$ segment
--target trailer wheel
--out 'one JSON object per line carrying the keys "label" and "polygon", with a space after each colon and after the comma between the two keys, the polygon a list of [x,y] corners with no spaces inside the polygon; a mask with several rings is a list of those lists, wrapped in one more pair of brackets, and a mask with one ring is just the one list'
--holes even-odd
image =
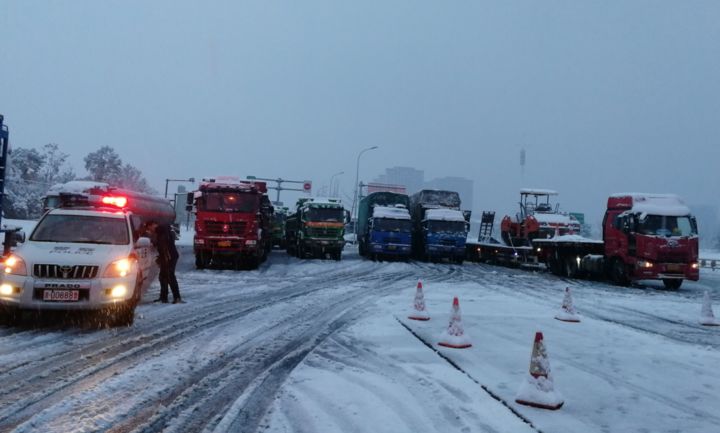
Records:
{"label": "trailer wheel", "polygon": [[684,280],[680,279],[662,279],[663,283],[666,289],[671,290],[678,290],[681,286]]}
{"label": "trailer wheel", "polygon": [[569,277],[570,278],[576,278],[578,275],[578,271],[579,271],[577,262],[575,258],[573,257],[567,257],[565,260],[565,276]]}
{"label": "trailer wheel", "polygon": [[615,258],[612,263],[611,268],[611,278],[613,282],[617,285],[626,287],[630,285],[630,280],[628,277],[625,263],[619,258]]}

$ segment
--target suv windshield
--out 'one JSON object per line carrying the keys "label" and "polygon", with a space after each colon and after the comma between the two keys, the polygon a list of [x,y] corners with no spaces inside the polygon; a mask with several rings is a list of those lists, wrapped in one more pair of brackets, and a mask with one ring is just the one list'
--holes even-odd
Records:
{"label": "suv windshield", "polygon": [[428,228],[431,232],[436,233],[444,232],[449,233],[464,233],[466,229],[466,223],[461,221],[450,221],[432,220],[428,222]]}
{"label": "suv windshield", "polygon": [[344,222],[344,213],[343,209],[337,208],[310,208],[306,213],[306,220],[310,221],[319,222]]}
{"label": "suv windshield", "polygon": [[98,244],[127,245],[130,241],[128,226],[124,218],[117,218],[81,215],[48,215],[40,221],[30,237],[30,241],[43,242],[86,243]]}
{"label": "suv windshield", "polygon": [[657,236],[675,236],[679,237],[696,235],[697,231],[690,217],[686,216],[670,216],[648,215],[644,219],[640,219],[638,223],[638,231],[640,234]]}
{"label": "suv windshield", "polygon": [[411,223],[409,220],[405,220],[385,218],[375,218],[373,224],[373,229],[381,231],[392,231],[409,232],[411,229]]}
{"label": "suv windshield", "polygon": [[202,210],[216,212],[253,212],[256,208],[256,204],[257,196],[253,194],[249,194],[230,192],[212,192],[203,194],[203,201]]}

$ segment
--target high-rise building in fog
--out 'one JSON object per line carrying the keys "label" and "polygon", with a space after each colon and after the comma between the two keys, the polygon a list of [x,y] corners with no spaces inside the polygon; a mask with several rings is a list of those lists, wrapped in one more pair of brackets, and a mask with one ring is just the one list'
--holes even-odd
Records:
{"label": "high-rise building in fog", "polygon": [[436,178],[425,183],[425,188],[442,190],[455,191],[459,193],[462,203],[461,208],[464,210],[473,210],[473,181],[469,179],[451,176],[449,177]]}
{"label": "high-rise building in fog", "polygon": [[404,186],[408,194],[411,195],[419,191],[424,188],[424,171],[409,167],[393,167],[385,169],[385,173],[375,178],[373,182],[385,184],[398,185]]}

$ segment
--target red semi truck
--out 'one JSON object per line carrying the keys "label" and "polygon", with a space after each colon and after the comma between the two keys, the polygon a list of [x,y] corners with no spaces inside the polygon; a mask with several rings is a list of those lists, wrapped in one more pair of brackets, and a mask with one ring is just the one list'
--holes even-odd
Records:
{"label": "red semi truck", "polygon": [[272,246],[271,234],[272,230],[273,208],[267,195],[267,187],[265,182],[239,180],[237,177],[224,176],[202,180],[198,190],[188,196],[188,210],[195,212],[196,219],[195,224],[194,251],[197,269],[202,269],[210,265],[229,264],[236,268],[244,267],[257,268],[266,258]]}
{"label": "red semi truck", "polygon": [[699,267],[698,258],[699,242],[696,219],[691,215],[690,210],[678,196],[669,194],[623,193],[609,196],[603,223],[603,241],[595,241],[575,235],[558,236],[550,239],[535,239],[532,244],[541,260],[545,262],[550,270],[557,275],[572,277],[581,276],[600,278],[608,278],[618,285],[627,285],[636,280],[661,280],[668,289],[678,289],[685,279],[695,281],[699,280]]}

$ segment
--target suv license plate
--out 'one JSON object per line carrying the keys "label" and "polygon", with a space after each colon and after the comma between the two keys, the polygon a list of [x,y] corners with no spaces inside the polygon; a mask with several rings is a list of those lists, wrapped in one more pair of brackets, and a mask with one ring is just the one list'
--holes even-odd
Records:
{"label": "suv license plate", "polygon": [[43,301],[54,301],[75,302],[79,300],[79,290],[43,290]]}
{"label": "suv license plate", "polygon": [[217,244],[218,247],[231,247],[232,243],[231,241],[218,241]]}

